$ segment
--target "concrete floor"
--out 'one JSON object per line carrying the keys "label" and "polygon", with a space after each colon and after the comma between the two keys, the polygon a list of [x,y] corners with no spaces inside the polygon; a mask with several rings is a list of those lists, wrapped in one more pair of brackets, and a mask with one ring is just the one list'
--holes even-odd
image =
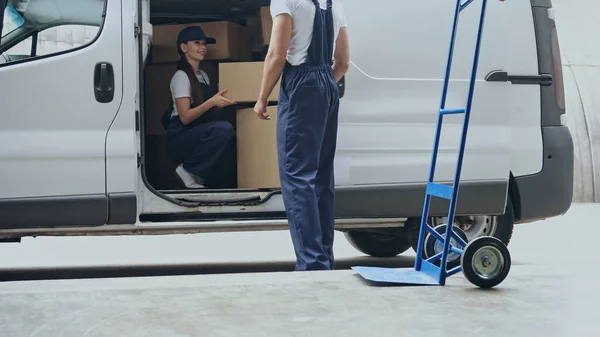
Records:
{"label": "concrete floor", "polygon": [[[5,284],[0,292],[0,335],[9,337],[32,336],[38,337],[53,336],[166,336],[237,336],[451,336],[599,336],[594,320],[599,314],[594,306],[593,278],[579,279],[554,270],[530,266],[516,266],[504,284],[492,291],[482,291],[471,286],[459,275],[452,278],[446,287],[372,287],[363,283],[352,271],[321,272],[300,274],[286,273],[169,277],[126,279],[29,282]],[[445,327],[451,322],[455,324],[450,330]]]}
{"label": "concrete floor", "polygon": [[[451,277],[446,287],[375,287],[366,283],[352,271],[301,273],[276,272],[251,274],[47,281],[9,282],[0,283],[0,337],[88,336],[173,336],[312,336],[429,336],[503,336],[517,337],[600,336],[600,330],[596,323],[600,317],[596,304],[600,301],[600,293],[596,289],[600,259],[594,251],[596,243],[594,235],[600,234],[596,221],[600,213],[600,205],[577,205],[564,217],[517,227],[513,241],[510,246],[514,264],[508,279],[494,290],[482,291],[469,284],[461,274]],[[573,251],[579,260],[573,260]]]}

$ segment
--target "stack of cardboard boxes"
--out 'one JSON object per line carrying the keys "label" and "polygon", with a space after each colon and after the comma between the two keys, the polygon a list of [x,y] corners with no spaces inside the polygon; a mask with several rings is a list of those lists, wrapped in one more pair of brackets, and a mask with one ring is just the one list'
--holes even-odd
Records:
{"label": "stack of cardboard boxes", "polygon": [[[238,172],[238,188],[279,188],[276,143],[276,105],[269,106],[268,111],[272,117],[268,122],[257,117],[252,108],[259,94],[264,64],[261,57],[262,51],[269,42],[272,24],[269,7],[263,7],[256,19],[248,21],[246,26],[226,21],[180,25],[154,26],[150,63],[146,68],[145,74],[146,120],[146,133],[150,138],[163,136],[165,131],[160,123],[160,117],[172,102],[169,86],[171,78],[176,70],[176,64],[180,57],[176,48],[177,36],[180,30],[189,25],[198,25],[204,30],[207,36],[213,37],[217,40],[216,44],[208,46],[208,55],[201,67],[207,74],[213,90],[227,89],[226,97],[235,101],[239,104],[233,111],[225,109],[223,113],[232,112],[231,121],[237,132]],[[279,82],[269,100],[272,104],[278,101]],[[168,174],[172,175],[173,165],[168,165],[163,171],[169,170]],[[155,165],[160,163],[148,163],[148,166]],[[165,153],[164,160],[169,160]],[[163,185],[170,184],[164,181]]]}

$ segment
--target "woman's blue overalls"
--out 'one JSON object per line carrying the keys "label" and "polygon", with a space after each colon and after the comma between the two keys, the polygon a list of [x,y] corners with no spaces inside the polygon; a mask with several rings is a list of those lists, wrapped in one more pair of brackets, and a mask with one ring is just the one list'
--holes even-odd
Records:
{"label": "woman's blue overalls", "polygon": [[287,63],[283,71],[278,104],[277,127],[277,147],[282,194],[297,259],[296,270],[329,270],[334,268],[333,244],[334,238],[334,159],[336,147],[339,100],[339,93],[332,69],[332,59],[334,47],[334,31],[332,7],[332,0],[327,0],[327,10],[321,9],[317,0],[312,0],[316,7],[314,20],[312,40],[308,51],[307,62],[298,66]]}
{"label": "woman's blue overalls", "polygon": [[[212,108],[194,121],[186,125],[183,124],[178,116],[171,117],[168,123],[167,132],[167,148],[170,155],[177,165],[183,163],[183,167],[188,171],[204,179],[206,187],[217,188],[235,188],[237,179],[236,162],[236,145],[234,128],[228,121],[218,120],[219,112],[216,108]],[[207,101],[215,94],[208,84],[200,83],[202,91],[203,101]],[[192,107],[199,105],[194,103]]]}

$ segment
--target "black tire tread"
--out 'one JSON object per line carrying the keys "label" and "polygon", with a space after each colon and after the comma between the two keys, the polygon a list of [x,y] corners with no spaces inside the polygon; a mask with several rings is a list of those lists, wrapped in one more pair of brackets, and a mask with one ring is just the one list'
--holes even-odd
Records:
{"label": "black tire tread", "polygon": [[[460,263],[463,274],[467,280],[476,286],[485,289],[493,288],[503,282],[510,272],[512,260],[511,259],[510,253],[507,248],[500,239],[493,237],[480,237],[470,241],[461,256]],[[474,272],[470,261],[475,251],[486,246],[493,246],[499,249],[503,254],[505,265],[504,269],[497,278],[488,280],[477,277]]]}
{"label": "black tire tread", "polygon": [[[353,247],[362,253],[374,257],[385,258],[390,257],[394,257],[407,251],[411,246],[405,234],[389,232],[389,234],[381,233],[377,233],[366,231],[352,230],[345,233],[346,238]],[[385,237],[385,241],[381,239]]]}

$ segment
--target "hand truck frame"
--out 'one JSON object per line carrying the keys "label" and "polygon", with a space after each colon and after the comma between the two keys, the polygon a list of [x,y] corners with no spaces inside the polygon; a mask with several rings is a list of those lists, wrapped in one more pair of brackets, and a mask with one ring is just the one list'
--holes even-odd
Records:
{"label": "hand truck frame", "polygon": [[[427,223],[431,198],[436,197],[449,200],[448,223],[454,223],[455,212],[468,129],[473,99],[486,11],[488,0],[482,0],[481,11],[467,99],[466,108],[445,108],[460,13],[475,1],[473,0],[456,0],[456,4],[447,62],[430,168],[421,220],[416,259],[414,269],[405,268],[399,269],[355,266],[351,268],[367,280],[377,283],[403,285],[445,285],[446,278],[462,271],[465,277],[473,284],[482,288],[491,288],[501,283],[509,273],[511,262],[510,254],[507,248],[499,239],[489,236],[479,237],[467,243],[467,236],[459,227],[443,224],[433,228]],[[453,186],[434,183],[435,170],[443,120],[445,115],[464,114],[464,119]]]}

